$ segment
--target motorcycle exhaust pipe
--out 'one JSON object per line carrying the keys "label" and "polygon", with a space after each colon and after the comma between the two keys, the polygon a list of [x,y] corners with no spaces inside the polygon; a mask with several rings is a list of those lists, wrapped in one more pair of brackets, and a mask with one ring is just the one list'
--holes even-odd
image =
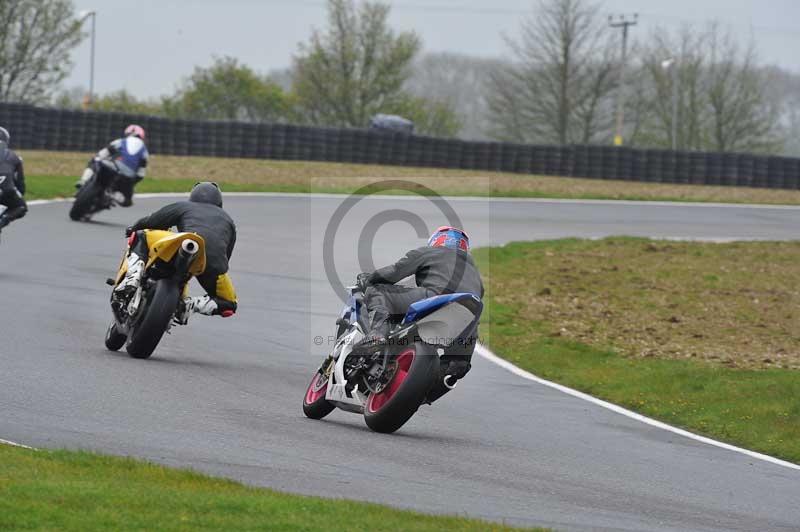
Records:
{"label": "motorcycle exhaust pipe", "polygon": [[190,239],[186,239],[181,242],[181,246],[174,261],[174,265],[177,272],[182,273],[186,272],[193,261],[194,261],[199,250],[199,244],[195,241]]}
{"label": "motorcycle exhaust pipe", "polygon": [[443,384],[448,390],[452,390],[456,388],[458,380],[454,376],[450,375],[446,375],[443,380]]}
{"label": "motorcycle exhaust pipe", "polygon": [[196,254],[199,250],[199,245],[194,240],[188,239],[184,239],[181,244],[181,253],[184,257],[188,258]]}

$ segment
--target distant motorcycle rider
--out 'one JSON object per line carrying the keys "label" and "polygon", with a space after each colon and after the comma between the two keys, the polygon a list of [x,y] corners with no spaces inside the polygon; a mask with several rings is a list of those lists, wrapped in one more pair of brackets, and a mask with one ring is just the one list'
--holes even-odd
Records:
{"label": "distant motorcycle rider", "polygon": [[0,204],[7,208],[0,216],[0,231],[14,220],[24,217],[28,210],[27,205],[23,197],[25,193],[25,179],[22,159],[10,147],[10,133],[4,128],[0,126]]}
{"label": "distant motorcycle rider", "polygon": [[[365,347],[384,344],[389,330],[389,319],[393,316],[398,317],[404,315],[412,303],[441,294],[466,292],[483,298],[484,290],[480,274],[469,251],[469,237],[462,229],[445,226],[437,229],[430,238],[427,245],[410,251],[396,263],[377,270],[372,273],[361,273],[358,278],[359,285],[364,291],[365,303],[370,319],[370,330],[361,346]],[[460,379],[467,372],[474,345],[470,345],[464,353],[466,363],[460,361],[448,372]],[[416,287],[401,286],[394,284],[411,275],[415,275]]]}
{"label": "distant motorcycle rider", "polygon": [[114,161],[122,177],[115,182],[115,186],[118,203],[124,207],[129,207],[133,204],[132,199],[135,185],[145,177],[149,157],[149,153],[145,144],[145,130],[140,126],[132,124],[125,128],[123,137],[112,141],[106,147],[99,151],[89,163],[80,179],[76,184],[77,189],[81,187],[99,170],[100,161]]}
{"label": "distant motorcycle rider", "polygon": [[191,313],[210,315],[232,316],[237,311],[237,298],[233,284],[228,274],[229,262],[236,242],[236,228],[232,219],[222,208],[223,203],[221,190],[216,183],[200,182],[193,187],[188,201],[182,201],[170,204],[139,220],[125,231],[132,241],[127,259],[127,273],[113,293],[121,295],[138,289],[149,251],[145,233],[148,229],[166,230],[174,226],[181,232],[195,232],[205,240],[206,266],[204,273],[196,278],[208,295],[197,297],[185,297],[175,321],[186,324]]}

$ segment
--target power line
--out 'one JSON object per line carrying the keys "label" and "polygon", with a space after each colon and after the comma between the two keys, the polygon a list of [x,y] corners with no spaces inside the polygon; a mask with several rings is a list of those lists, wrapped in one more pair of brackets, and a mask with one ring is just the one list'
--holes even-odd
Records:
{"label": "power line", "polygon": [[[449,13],[456,12],[467,14],[484,15],[488,14],[507,15],[516,15],[533,13],[531,9],[525,9],[494,7],[479,7],[461,4],[457,5],[453,4],[390,4],[393,10],[404,11],[428,11],[445,12]],[[267,2],[272,3],[295,5],[306,5],[320,7],[325,7],[328,3],[324,0],[266,0]]]}
{"label": "power line", "polygon": [[793,28],[776,26],[756,25],[733,21],[729,19],[712,18],[693,18],[675,15],[670,15],[647,12],[641,12],[642,15],[648,19],[661,19],[667,21],[666,23],[673,25],[684,24],[692,24],[698,22],[708,23],[718,21],[728,26],[744,27],[751,28],[760,32],[779,33],[783,33],[796,38],[800,38],[800,28]]}
{"label": "power line", "polygon": [[[536,13],[536,9],[505,8],[501,7],[479,7],[466,4],[427,4],[413,3],[409,4],[399,3],[391,3],[392,9],[398,11],[418,11],[444,13],[455,13],[470,15],[532,15]],[[800,39],[800,28],[796,28],[762,25],[754,25],[730,20],[711,17],[704,18],[662,14],[650,12],[639,12],[647,19],[660,19],[671,25],[676,25],[696,23],[708,23],[717,20],[728,26],[751,29],[760,33],[781,33],[796,39]],[[304,5],[324,8],[327,4],[326,0],[261,0],[269,3],[293,5]]]}

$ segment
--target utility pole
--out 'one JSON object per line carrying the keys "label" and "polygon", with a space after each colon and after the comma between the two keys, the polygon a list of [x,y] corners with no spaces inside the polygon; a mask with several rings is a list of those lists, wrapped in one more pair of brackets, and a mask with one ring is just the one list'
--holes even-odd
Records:
{"label": "utility pole", "polygon": [[677,151],[677,132],[678,110],[678,71],[675,58],[670,58],[661,62],[662,68],[669,71],[671,76],[672,107],[671,130],[671,135],[670,135],[672,151]]}
{"label": "utility pole", "polygon": [[622,50],[621,61],[619,71],[619,84],[617,98],[617,106],[616,129],[614,140],[614,146],[621,146],[623,142],[624,102],[625,76],[624,78],[627,56],[627,48],[628,30],[630,26],[636,26],[638,19],[638,14],[634,14],[632,20],[627,19],[624,15],[620,15],[616,21],[609,14],[609,24],[611,28],[622,28]]}
{"label": "utility pole", "polygon": [[96,11],[87,11],[78,12],[78,14],[81,25],[86,19],[90,17],[92,18],[91,31],[91,44],[90,67],[90,82],[89,92],[84,101],[84,107],[87,109],[91,108],[94,101],[94,89],[95,67],[95,45],[96,23]]}

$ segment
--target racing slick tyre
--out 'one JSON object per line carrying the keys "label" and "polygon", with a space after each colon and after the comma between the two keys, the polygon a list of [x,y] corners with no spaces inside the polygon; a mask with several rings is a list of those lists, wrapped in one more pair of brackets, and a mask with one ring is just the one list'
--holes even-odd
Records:
{"label": "racing slick tyre", "polygon": [[112,320],[106,332],[105,339],[105,345],[108,350],[113,351],[119,351],[125,343],[127,339],[127,335],[118,332],[115,320]]}
{"label": "racing slick tyre", "polygon": [[180,297],[180,288],[177,282],[171,279],[161,279],[156,282],[154,287],[150,288],[150,294],[145,296],[147,300],[138,321],[133,327],[126,346],[127,352],[134,358],[145,359],[150,357],[169,325],[176,310]]}
{"label": "racing slick tyre", "polygon": [[410,419],[425,399],[439,373],[439,358],[434,347],[421,343],[405,348],[396,355],[397,368],[391,380],[380,393],[369,395],[364,410],[364,419],[368,427],[374,431],[384,433],[391,433],[396,431]]}
{"label": "racing slick tyre", "polygon": [[327,388],[328,378],[324,375],[322,371],[317,371],[311,381],[307,389],[303,402],[303,412],[308,418],[315,419],[321,419],[326,416],[334,410],[335,406],[325,399]]}
{"label": "racing slick tyre", "polygon": [[77,191],[71,208],[68,216],[74,221],[79,221],[92,214],[92,209],[99,193],[99,186],[93,177]]}

